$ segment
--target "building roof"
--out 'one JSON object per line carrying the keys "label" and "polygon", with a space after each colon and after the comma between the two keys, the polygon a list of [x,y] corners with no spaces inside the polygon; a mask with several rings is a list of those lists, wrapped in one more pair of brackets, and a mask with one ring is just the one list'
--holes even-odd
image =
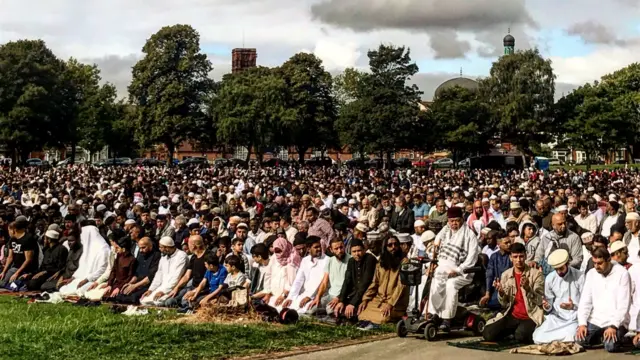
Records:
{"label": "building roof", "polygon": [[479,88],[479,83],[475,80],[463,77],[457,77],[459,78],[454,78],[446,81],[439,85],[435,92],[435,96],[437,96],[445,89],[452,88],[458,86],[471,90],[475,90]]}

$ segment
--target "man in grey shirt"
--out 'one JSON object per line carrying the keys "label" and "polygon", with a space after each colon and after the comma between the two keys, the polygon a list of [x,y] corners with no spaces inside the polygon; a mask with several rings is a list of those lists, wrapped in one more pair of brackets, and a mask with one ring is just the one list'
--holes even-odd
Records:
{"label": "man in grey shirt", "polygon": [[542,241],[541,245],[537,247],[534,261],[539,264],[540,264],[543,259],[546,260],[550,253],[556,249],[564,249],[568,251],[570,255],[570,266],[580,269],[583,257],[582,242],[579,236],[575,233],[567,229],[565,214],[558,213],[553,215],[552,220],[552,231],[544,235],[541,240]]}

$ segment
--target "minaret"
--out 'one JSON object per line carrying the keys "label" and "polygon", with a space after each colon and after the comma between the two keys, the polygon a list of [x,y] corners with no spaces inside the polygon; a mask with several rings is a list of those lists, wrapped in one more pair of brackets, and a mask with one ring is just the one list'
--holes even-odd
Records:
{"label": "minaret", "polygon": [[504,55],[510,55],[514,53],[515,45],[515,38],[510,34],[510,30],[509,28],[508,34],[504,37],[503,41],[504,49]]}

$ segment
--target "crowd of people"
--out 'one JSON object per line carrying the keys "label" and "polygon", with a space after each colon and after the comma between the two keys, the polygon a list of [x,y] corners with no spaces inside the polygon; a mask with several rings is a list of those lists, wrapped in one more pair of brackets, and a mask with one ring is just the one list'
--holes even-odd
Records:
{"label": "crowd of people", "polygon": [[[31,291],[56,293],[65,298],[147,306],[176,307],[181,314],[248,298],[252,303],[305,316],[316,316],[368,330],[401,319],[413,306],[413,297],[425,298],[424,317],[439,319],[440,331],[447,332],[457,311],[460,290],[477,282],[477,277],[464,271],[479,264],[484,270],[478,304],[497,313],[482,332],[486,340],[494,340],[512,336],[521,343],[577,342],[588,347],[602,342],[608,351],[618,351],[625,341],[639,343],[640,292],[636,290],[640,280],[640,172],[625,169],[596,171],[435,170],[424,172],[413,169],[359,170],[340,168],[199,168],[179,169],[137,166],[106,168],[71,166],[46,170],[26,168],[0,173],[0,286],[6,291]],[[436,267],[428,287],[409,288],[401,280],[401,266],[415,258],[429,258]]]}

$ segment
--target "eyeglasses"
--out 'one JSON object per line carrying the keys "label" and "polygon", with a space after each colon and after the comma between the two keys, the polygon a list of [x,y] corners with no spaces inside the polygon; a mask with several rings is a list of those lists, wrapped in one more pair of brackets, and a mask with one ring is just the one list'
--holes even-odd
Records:
{"label": "eyeglasses", "polygon": [[388,248],[393,248],[398,246],[398,243],[394,242],[389,242],[387,245]]}

